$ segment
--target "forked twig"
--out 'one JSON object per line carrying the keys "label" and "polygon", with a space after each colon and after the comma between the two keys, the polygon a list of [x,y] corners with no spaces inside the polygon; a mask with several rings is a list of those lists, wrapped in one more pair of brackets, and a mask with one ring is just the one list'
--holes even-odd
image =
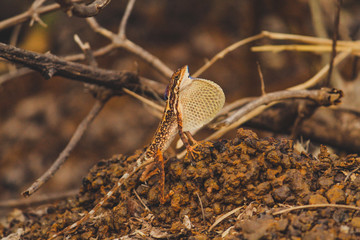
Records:
{"label": "forked twig", "polygon": [[[17,24],[22,23],[33,17],[34,10],[31,8],[26,11],[13,17],[9,18],[6,19],[0,22],[0,30],[13,26]],[[38,8],[36,11],[37,15],[42,14],[54,11],[60,8],[60,5],[56,3],[54,4],[52,4]],[[78,2],[83,0],[72,0],[72,2]]]}
{"label": "forked twig", "polygon": [[31,6],[29,10],[32,14],[29,26],[33,26],[34,22],[38,22],[42,27],[47,27],[47,24],[43,22],[39,16],[38,12],[37,12],[39,8],[46,0],[35,0]]}

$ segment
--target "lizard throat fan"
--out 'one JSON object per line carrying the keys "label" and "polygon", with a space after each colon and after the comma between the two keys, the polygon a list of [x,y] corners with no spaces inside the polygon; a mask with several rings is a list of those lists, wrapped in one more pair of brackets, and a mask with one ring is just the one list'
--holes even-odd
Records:
{"label": "lizard throat fan", "polygon": [[179,89],[178,88],[179,96],[179,110],[182,114],[183,126],[183,131],[188,131],[193,132],[197,130],[212,120],[221,109],[225,102],[225,96],[223,91],[220,86],[213,82],[209,80],[198,78],[193,78],[189,75],[188,66],[184,66],[174,73],[174,79],[179,76],[178,80],[181,83],[178,83]]}

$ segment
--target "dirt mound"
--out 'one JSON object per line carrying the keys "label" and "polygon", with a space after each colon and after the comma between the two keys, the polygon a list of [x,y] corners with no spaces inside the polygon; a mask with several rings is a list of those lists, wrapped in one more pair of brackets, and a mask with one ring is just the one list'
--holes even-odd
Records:
{"label": "dirt mound", "polygon": [[[154,174],[145,184],[139,181],[141,172],[131,178],[123,187],[121,191],[115,194],[95,216],[80,227],[72,236],[76,238],[87,239],[91,238],[104,239],[125,236],[132,238],[150,238],[201,239],[225,237],[227,239],[277,239],[282,238],[305,239],[347,239],[360,237],[360,218],[356,208],[349,210],[349,206],[360,207],[360,176],[356,171],[360,163],[360,158],[354,155],[341,158],[328,152],[326,147],[322,147],[318,156],[299,152],[294,148],[291,140],[270,138],[260,139],[252,131],[240,129],[235,139],[201,143],[196,149],[200,153],[194,160],[187,156],[183,159],[169,158],[166,164],[166,177],[165,190],[170,196],[164,205],[159,204],[160,193],[158,184],[159,176]],[[24,239],[40,239],[45,238],[71,224],[93,208],[96,203],[110,190],[116,181],[140,154],[129,157],[119,155],[98,163],[83,181],[83,186],[78,197],[49,206],[42,210],[23,212],[18,211],[9,216],[8,226],[0,228],[0,236],[6,236],[22,228]],[[288,206],[314,205],[308,208],[281,213],[277,212]],[[220,222],[219,216],[228,213]],[[218,220],[218,224],[211,226]]]}

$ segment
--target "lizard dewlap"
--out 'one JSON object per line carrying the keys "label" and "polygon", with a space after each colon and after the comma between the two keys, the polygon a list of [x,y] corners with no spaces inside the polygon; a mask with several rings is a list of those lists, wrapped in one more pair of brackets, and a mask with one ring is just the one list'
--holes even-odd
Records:
{"label": "lizard dewlap", "polygon": [[187,87],[183,89],[179,97],[179,106],[181,110],[183,119],[183,131],[189,131],[191,132],[198,129],[206,124],[212,120],[215,116],[222,108],[225,102],[225,96],[220,86],[213,82],[208,80],[194,78],[191,83]]}

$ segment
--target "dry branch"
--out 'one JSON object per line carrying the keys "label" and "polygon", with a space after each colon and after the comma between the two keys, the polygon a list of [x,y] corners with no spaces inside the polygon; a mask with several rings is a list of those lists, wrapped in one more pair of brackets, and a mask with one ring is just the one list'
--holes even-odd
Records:
{"label": "dry branch", "polygon": [[[353,111],[340,108],[318,108],[311,117],[303,121],[298,130],[298,135],[302,136],[305,139],[310,139],[319,143],[325,144],[343,150],[350,152],[359,152],[360,146],[360,126],[357,121],[360,117],[360,113]],[[291,132],[295,121],[298,115],[298,106],[302,100],[293,100],[295,101],[283,102],[275,105],[271,108],[267,109],[257,116],[246,123],[245,125],[258,129],[265,129],[265,130],[281,134],[287,134]],[[306,101],[307,105],[310,101]]]}
{"label": "dry branch", "polygon": [[314,205],[296,206],[292,207],[278,211],[274,212],[273,215],[277,215],[287,213],[291,211],[306,209],[321,208],[342,208],[350,210],[359,211],[360,211],[360,208],[355,206],[340,204],[312,204]]}
{"label": "dry branch", "polygon": [[139,79],[136,74],[129,72],[118,72],[97,68],[87,66],[82,64],[66,61],[52,54],[41,54],[25,50],[4,44],[0,42],[0,57],[4,58],[12,62],[21,64],[32,69],[42,73],[45,78],[48,79],[56,75],[66,77],[74,80],[106,87],[110,88],[113,90],[120,90],[124,87],[132,90],[139,87]]}
{"label": "dry branch", "polygon": [[109,4],[111,0],[95,0],[91,3],[87,5],[83,4],[79,4],[75,3],[70,0],[54,0],[58,3],[59,3],[66,13],[71,16],[72,14],[76,16],[85,18],[87,17],[91,17],[96,15],[105,7]]}
{"label": "dry branch", "polygon": [[325,106],[333,105],[340,103],[340,99],[342,96],[342,92],[334,89],[323,88],[319,90],[287,90],[270,93],[267,94],[250,103],[243,107],[234,114],[222,121],[223,124],[227,125],[232,123],[236,121],[248,113],[260,106],[286,99],[293,99],[297,98],[304,99],[308,99],[314,101],[320,105]]}

